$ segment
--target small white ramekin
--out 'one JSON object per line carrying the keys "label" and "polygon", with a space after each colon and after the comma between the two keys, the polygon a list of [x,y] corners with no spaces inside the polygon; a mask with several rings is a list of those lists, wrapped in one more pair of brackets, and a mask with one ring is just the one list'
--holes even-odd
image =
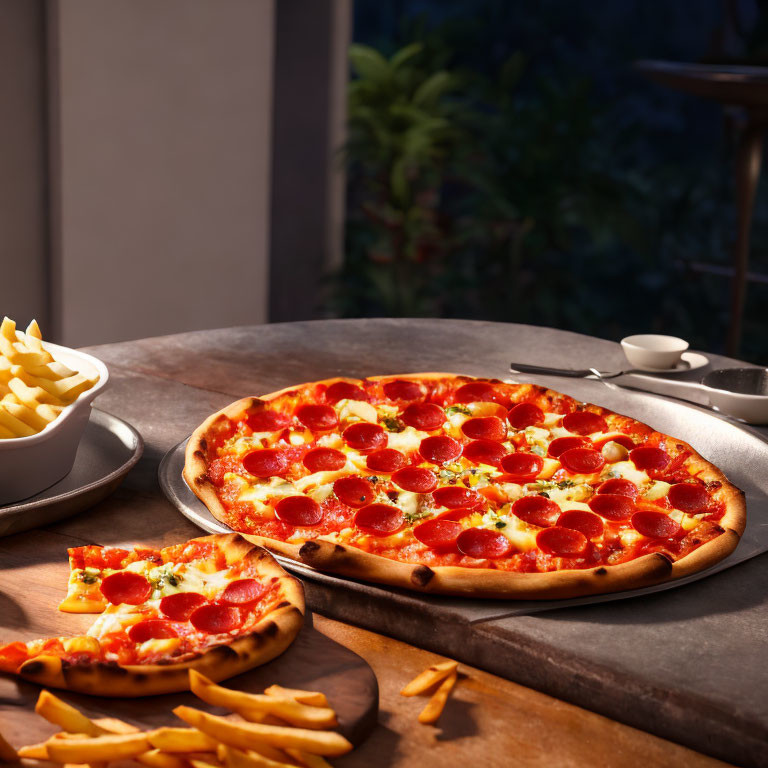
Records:
{"label": "small white ramekin", "polygon": [[89,419],[92,401],[107,385],[109,373],[105,364],[93,356],[48,342],[43,342],[43,347],[59,361],[71,369],[91,376],[98,372],[99,379],[94,386],[82,393],[39,433],[27,437],[0,439],[0,505],[16,502],[34,495],[56,483],[70,472],[74,463],[79,443]]}
{"label": "small white ramekin", "polygon": [[683,339],[672,336],[653,334],[641,334],[626,337],[620,341],[624,353],[630,363],[637,368],[655,369],[659,370],[674,368],[680,360],[682,353],[688,349],[689,343]]}

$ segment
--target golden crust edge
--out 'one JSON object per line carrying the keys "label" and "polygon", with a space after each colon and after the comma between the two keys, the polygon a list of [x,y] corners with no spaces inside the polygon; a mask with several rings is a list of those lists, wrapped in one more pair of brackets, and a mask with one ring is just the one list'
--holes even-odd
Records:
{"label": "golden crust edge", "polygon": [[[701,468],[697,474],[704,479],[721,481],[725,495],[726,512],[720,523],[725,532],[673,563],[664,555],[653,553],[671,565],[666,577],[646,583],[630,577],[631,570],[627,568],[617,573],[617,569],[643,561],[648,555],[627,563],[591,569],[519,574],[490,569],[473,569],[443,566],[432,568],[389,559],[344,545],[326,541],[321,543],[342,549],[349,556],[364,556],[369,568],[356,567],[349,573],[337,570],[333,572],[367,581],[419,591],[419,577],[413,578],[413,570],[423,569],[442,574],[433,587],[420,590],[443,594],[470,594],[476,596],[527,599],[554,599],[632,589],[686,576],[714,565],[734,551],[746,526],[746,505],[743,491],[729,481],[723,472],[682,439],[663,433],[633,417],[627,417],[656,433],[675,441],[691,453],[691,457]],[[242,398],[208,417],[190,436],[185,455],[184,477],[190,488],[218,520],[226,525],[226,512],[205,475],[205,462],[199,455],[201,443],[209,427],[222,416],[237,417],[256,401],[268,402],[286,393],[310,384],[323,384],[327,386],[339,381],[358,383],[361,379],[350,377],[334,377],[327,379],[296,384],[262,396]],[[616,581],[598,577],[599,591],[569,591],[551,577],[564,574],[575,584],[581,584],[583,580],[573,581],[575,576],[593,573],[603,568],[618,575]],[[298,554],[301,547],[265,537],[242,533],[243,538],[299,562],[312,565]],[[394,378],[421,380],[446,378],[474,380],[482,377],[440,372],[403,373],[365,377],[369,382]],[[486,590],[477,578],[478,572],[486,580],[491,573],[517,577],[514,582],[504,578],[502,583],[521,588],[507,591]],[[586,403],[563,393],[536,385],[530,385],[581,404],[597,408],[600,412],[624,416],[597,404]],[[389,564],[390,569],[397,566],[398,575],[390,575],[368,558],[375,558]],[[452,590],[460,584],[458,591],[443,591],[442,585],[447,579],[446,588]],[[538,577],[550,577],[536,584],[531,583]],[[470,589],[464,585],[467,581],[474,584]],[[330,571],[331,567],[311,566]],[[601,588],[608,583],[609,589]],[[501,381],[491,378],[483,380]]]}

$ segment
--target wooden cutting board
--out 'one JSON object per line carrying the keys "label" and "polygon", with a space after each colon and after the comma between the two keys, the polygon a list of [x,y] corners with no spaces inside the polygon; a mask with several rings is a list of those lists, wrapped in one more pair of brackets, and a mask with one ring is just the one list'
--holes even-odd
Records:
{"label": "wooden cutting board", "polygon": [[[224,682],[225,686],[256,693],[273,684],[324,692],[339,718],[339,730],[356,746],[365,739],[376,724],[378,712],[378,684],[373,671],[361,657],[315,630],[310,617],[289,650],[271,662]],[[144,729],[168,725],[185,726],[171,711],[174,707],[184,704],[218,714],[226,714],[226,710],[209,706],[188,692],[135,699],[111,699],[53,690],[55,694],[92,717],[116,717]],[[0,730],[15,747],[42,741],[58,729],[34,714],[34,705],[40,690],[40,686],[3,676],[0,680]]]}

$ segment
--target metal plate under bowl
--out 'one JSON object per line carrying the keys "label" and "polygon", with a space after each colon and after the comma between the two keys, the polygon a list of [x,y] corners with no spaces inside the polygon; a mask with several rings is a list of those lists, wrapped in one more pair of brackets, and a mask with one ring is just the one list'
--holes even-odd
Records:
{"label": "metal plate under bowl", "polygon": [[137,431],[126,422],[110,414],[93,408],[80,443],[72,470],[61,480],[37,495],[13,504],[0,507],[0,536],[5,536],[32,528],[41,527],[75,514],[96,504],[114,491],[127,473],[141,457],[143,450],[143,440]]}
{"label": "metal plate under bowl", "polygon": [[[657,396],[586,380],[565,383],[560,379],[556,388],[584,401],[594,402],[649,424],[661,431],[682,439],[691,444],[706,458],[722,469],[731,481],[746,492],[748,513],[746,529],[736,550],[729,556],[710,568],[683,578],[650,587],[609,594],[559,600],[468,600],[464,598],[430,595],[366,583],[322,572],[279,555],[275,556],[284,567],[306,578],[321,582],[327,587],[352,589],[364,592],[373,599],[397,596],[398,600],[421,600],[458,610],[472,623],[503,617],[528,614],[565,607],[598,603],[634,597],[678,587],[706,577],[768,551],[768,475],[761,469],[768,465],[768,444],[757,434],[705,410],[672,402]],[[159,482],[167,498],[190,520],[209,533],[228,533],[232,530],[216,519],[188,487],[182,476],[186,439],[166,453],[158,471]],[[535,377],[555,389],[550,379]]]}

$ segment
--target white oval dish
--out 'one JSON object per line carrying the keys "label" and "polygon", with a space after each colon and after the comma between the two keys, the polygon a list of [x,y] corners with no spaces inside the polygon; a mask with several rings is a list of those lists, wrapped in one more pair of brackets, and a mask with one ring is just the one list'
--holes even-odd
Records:
{"label": "white oval dish", "polygon": [[768,424],[768,370],[757,368],[719,369],[711,372],[703,378],[702,385],[707,392],[710,403],[714,409],[749,424],[762,425]]}
{"label": "white oval dish", "polygon": [[654,334],[641,334],[626,337],[621,340],[621,345],[628,360],[634,367],[659,370],[674,369],[679,362],[682,354],[688,349],[689,343],[683,339],[677,337]]}
{"label": "white oval dish", "polygon": [[73,370],[90,375],[98,372],[99,379],[94,386],[82,393],[39,433],[31,436],[0,440],[0,506],[27,498],[49,487],[68,474],[73,466],[79,443],[90,415],[92,401],[107,385],[110,373],[103,362],[88,354],[43,341],[43,347],[58,360]]}

